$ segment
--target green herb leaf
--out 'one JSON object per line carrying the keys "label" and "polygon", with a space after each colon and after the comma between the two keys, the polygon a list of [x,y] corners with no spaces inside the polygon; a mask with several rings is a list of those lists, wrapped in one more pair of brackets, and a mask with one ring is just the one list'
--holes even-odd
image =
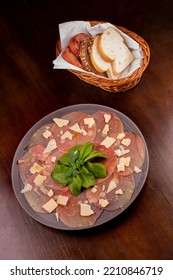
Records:
{"label": "green herb leaf", "polygon": [[97,151],[93,151],[84,159],[84,163],[85,162],[98,157],[105,158],[107,158],[107,155]]}
{"label": "green herb leaf", "polygon": [[53,180],[57,181],[64,187],[68,185],[72,194],[75,196],[79,195],[83,188],[88,188],[95,185],[96,181],[96,178],[106,177],[106,168],[103,164],[99,163],[93,163],[89,161],[98,158],[107,158],[106,155],[93,149],[93,143],[89,142],[85,144],[73,147],[64,155],[60,158],[51,174]]}
{"label": "green herb leaf", "polygon": [[104,165],[100,163],[93,163],[87,162],[86,165],[87,169],[91,172],[93,173],[95,178],[102,178],[106,177],[106,169],[105,165]]}
{"label": "green herb leaf", "polygon": [[93,145],[91,142],[89,142],[85,144],[81,147],[80,152],[80,158],[84,160],[92,151]]}
{"label": "green herb leaf", "polygon": [[67,172],[69,172],[69,168],[67,166],[61,165],[56,165],[54,169],[51,174],[52,179],[53,179],[58,182],[63,186],[65,187],[67,185],[68,181],[68,177]]}
{"label": "green herb leaf", "polygon": [[80,194],[81,192],[82,182],[79,176],[77,174],[77,176],[72,178],[72,181],[69,185],[70,190],[73,195],[76,196]]}
{"label": "green herb leaf", "polygon": [[87,168],[83,166],[79,171],[80,177],[82,181],[82,185],[84,188],[88,188],[94,185],[95,185],[95,183],[96,181],[94,176],[93,173],[90,173]]}

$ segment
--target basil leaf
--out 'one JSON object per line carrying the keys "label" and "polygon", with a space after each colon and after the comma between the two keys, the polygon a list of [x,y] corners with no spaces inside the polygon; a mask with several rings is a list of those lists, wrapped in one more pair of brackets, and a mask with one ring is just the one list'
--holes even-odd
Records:
{"label": "basil leaf", "polygon": [[61,164],[68,166],[70,166],[69,156],[70,155],[66,154],[62,156],[61,157],[58,162]]}
{"label": "basil leaf", "polygon": [[100,163],[93,163],[87,162],[86,165],[87,169],[91,172],[93,173],[95,178],[102,178],[106,177],[106,169],[105,165],[104,165]]}
{"label": "basil leaf", "polygon": [[68,182],[68,176],[67,172],[69,172],[69,167],[63,165],[59,165],[57,164],[51,174],[52,179],[56,181],[62,185],[62,186],[66,186]]}
{"label": "basil leaf", "polygon": [[94,145],[90,142],[89,142],[85,144],[81,147],[80,152],[80,157],[81,159],[85,159],[85,157],[86,157],[91,153],[93,146]]}
{"label": "basil leaf", "polygon": [[107,158],[107,155],[97,151],[93,151],[84,159],[84,163],[85,162],[98,157],[105,158]]}
{"label": "basil leaf", "polygon": [[94,186],[96,182],[96,178],[106,177],[106,168],[103,164],[99,163],[92,163],[88,161],[97,158],[107,158],[107,155],[95,150],[93,152],[93,143],[89,142],[85,144],[73,147],[64,155],[60,158],[54,169],[51,174],[52,179],[53,179],[59,183],[64,187],[68,185],[72,194],[75,196],[79,195],[82,190],[82,187],[87,188]]}
{"label": "basil leaf", "polygon": [[87,168],[83,166],[79,171],[80,177],[82,181],[82,185],[84,188],[88,188],[92,186],[94,186],[96,181],[94,176],[93,173],[90,173]]}
{"label": "basil leaf", "polygon": [[80,194],[82,185],[82,182],[79,176],[78,175],[75,177],[73,177],[72,181],[69,185],[70,190],[73,195],[76,196]]}

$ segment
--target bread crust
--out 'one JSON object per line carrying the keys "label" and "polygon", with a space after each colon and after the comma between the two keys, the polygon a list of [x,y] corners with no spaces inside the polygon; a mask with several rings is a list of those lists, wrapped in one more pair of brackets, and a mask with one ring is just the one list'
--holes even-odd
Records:
{"label": "bread crust", "polygon": [[109,62],[105,61],[100,54],[98,48],[98,43],[100,36],[101,35],[96,35],[93,41],[93,43],[91,49],[90,58],[93,65],[96,70],[100,73],[106,72],[109,66]]}

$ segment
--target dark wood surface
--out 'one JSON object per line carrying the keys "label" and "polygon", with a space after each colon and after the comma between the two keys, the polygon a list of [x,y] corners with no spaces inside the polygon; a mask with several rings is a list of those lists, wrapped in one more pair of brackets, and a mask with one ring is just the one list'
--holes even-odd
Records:
{"label": "dark wood surface", "polygon": [[[0,259],[110,259],[173,259],[173,54],[172,50],[173,40],[173,4],[172,0],[160,1],[115,0],[99,1],[92,0],[85,1],[25,0],[0,0],[0,7],[0,148]],[[40,119],[53,111],[66,106],[81,103],[90,103],[106,105],[121,111],[135,122],[145,137],[149,152],[150,162],[148,177],[141,193],[131,206],[117,218],[100,227],[94,229],[81,231],[66,231],[56,230],[45,226],[32,219],[21,207],[14,194],[11,179],[11,168],[13,157],[19,143],[27,131]],[[125,93],[109,93],[83,82],[71,73],[65,70],[53,70],[52,62],[55,58],[55,47],[58,36],[58,24],[69,20],[103,20],[122,26],[137,33],[146,40],[150,47],[151,53],[151,61],[138,86]]]}

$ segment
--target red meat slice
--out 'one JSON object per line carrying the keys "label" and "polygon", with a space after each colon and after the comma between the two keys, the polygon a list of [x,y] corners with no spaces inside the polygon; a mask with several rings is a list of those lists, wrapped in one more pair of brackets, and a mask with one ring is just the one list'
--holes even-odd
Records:
{"label": "red meat slice", "polygon": [[[64,119],[69,120],[69,121],[68,125],[62,127],[58,127],[56,123],[53,125],[51,130],[54,138],[56,139],[58,149],[63,151],[66,152],[72,147],[78,145],[82,145],[88,142],[93,142],[95,137],[96,131],[96,126],[94,123],[91,128],[86,124],[84,123],[84,119],[87,118],[91,118],[91,116],[85,113],[81,112],[73,112],[63,116],[62,119]],[[77,123],[79,127],[82,131],[83,132],[77,132],[69,128],[71,127]],[[62,139],[62,135],[68,131],[71,135],[72,133],[72,139],[67,138],[63,140]]]}
{"label": "red meat slice", "polygon": [[97,184],[101,182],[103,182],[111,176],[115,169],[118,161],[114,150],[113,147],[108,148],[104,148],[106,147],[101,145],[95,144],[94,147],[94,149],[107,155],[107,158],[97,159],[97,162],[99,162],[106,166],[106,177],[102,178],[96,179]]}
{"label": "red meat slice", "polygon": [[[97,111],[92,115],[96,121],[97,131],[95,139],[95,142],[101,143],[106,137],[107,136],[112,137],[116,139],[116,138],[118,134],[123,132],[124,130],[122,121],[120,119],[115,113],[111,112],[101,111]],[[102,132],[106,124],[109,126],[109,130],[108,130],[107,134],[103,134]],[[107,122],[105,122],[105,115],[110,115],[111,117],[109,121]]]}
{"label": "red meat slice", "polygon": [[[135,187],[135,181],[133,176],[132,174],[128,176],[123,177],[125,176],[120,177],[118,180],[117,188],[106,195],[109,202],[109,204],[105,210],[114,211],[120,208],[124,208],[127,205],[131,198],[133,194]],[[118,195],[118,191],[120,191],[119,193]]]}
{"label": "red meat slice", "polygon": [[[104,182],[98,184],[94,187],[95,191],[91,188],[86,190],[86,196],[90,203],[94,203],[97,207],[104,208],[100,205],[102,200],[107,200],[108,204],[104,209],[111,211],[117,210],[117,209],[125,207],[131,198],[133,194],[135,186],[135,183],[133,175],[126,176],[121,176],[121,177],[112,175],[109,179],[108,179]],[[108,192],[109,185],[111,182],[116,184],[116,186],[112,191]]]}
{"label": "red meat slice", "polygon": [[69,227],[74,228],[88,227],[93,225],[101,214],[102,213],[102,209],[98,208],[96,205],[92,204],[90,204],[92,209],[94,212],[92,215],[88,216],[85,217],[80,215],[80,204],[83,203],[88,203],[87,199],[86,198],[85,191],[83,191],[78,197],[71,196],[66,206],[61,206],[57,208],[58,216],[62,223]]}
{"label": "red meat slice", "polygon": [[52,137],[52,135],[51,135],[48,137],[44,137],[44,133],[47,131],[49,131],[50,133],[51,127],[54,124],[52,123],[49,124],[45,125],[40,128],[35,132],[31,138],[29,145],[29,146],[38,145],[36,144],[41,144],[46,147],[49,141]]}
{"label": "red meat slice", "polygon": [[129,167],[127,167],[126,166],[125,171],[121,171],[119,172],[116,170],[115,172],[120,174],[122,176],[128,176],[128,175],[133,173],[134,172],[134,168],[135,166],[139,168],[141,167],[144,161],[145,155],[145,146],[143,141],[141,137],[138,135],[134,133],[129,132],[125,132],[125,137],[123,138],[129,139],[131,140],[130,144],[128,147],[124,147],[124,148],[129,150],[129,153],[118,158],[125,157],[130,157],[130,163]]}

